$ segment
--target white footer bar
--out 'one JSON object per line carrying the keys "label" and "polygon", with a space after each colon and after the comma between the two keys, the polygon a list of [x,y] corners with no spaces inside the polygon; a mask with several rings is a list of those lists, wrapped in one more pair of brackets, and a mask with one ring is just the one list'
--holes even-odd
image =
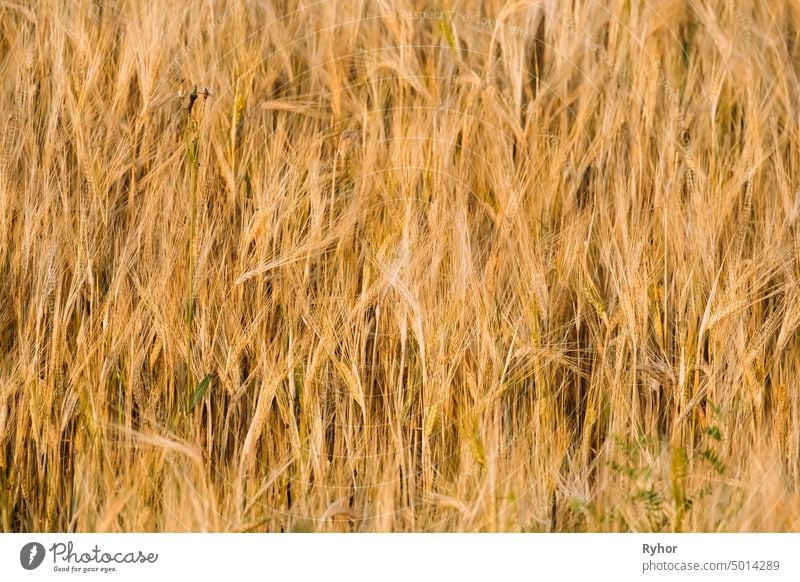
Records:
{"label": "white footer bar", "polygon": [[0,534],[0,580],[107,580],[112,582],[173,579],[188,580],[263,580],[385,581],[448,580],[602,580],[769,581],[800,580],[800,534],[377,534]]}

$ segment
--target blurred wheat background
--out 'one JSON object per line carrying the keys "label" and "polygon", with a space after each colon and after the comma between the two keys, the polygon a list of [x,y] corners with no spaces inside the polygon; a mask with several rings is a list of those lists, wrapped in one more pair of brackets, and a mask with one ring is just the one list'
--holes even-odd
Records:
{"label": "blurred wheat background", "polygon": [[796,531],[800,523],[800,132],[800,11],[797,2],[728,0],[458,0],[430,2],[375,0],[184,1],[0,1],[0,528],[11,531]]}

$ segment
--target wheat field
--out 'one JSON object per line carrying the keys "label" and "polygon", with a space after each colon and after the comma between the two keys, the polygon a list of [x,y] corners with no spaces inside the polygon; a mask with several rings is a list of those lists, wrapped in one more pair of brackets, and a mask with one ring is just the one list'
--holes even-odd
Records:
{"label": "wheat field", "polygon": [[797,531],[800,527],[800,37],[800,4],[773,0],[461,0],[421,2],[380,0],[2,1],[0,11],[0,528],[5,532],[271,531],[442,532]]}

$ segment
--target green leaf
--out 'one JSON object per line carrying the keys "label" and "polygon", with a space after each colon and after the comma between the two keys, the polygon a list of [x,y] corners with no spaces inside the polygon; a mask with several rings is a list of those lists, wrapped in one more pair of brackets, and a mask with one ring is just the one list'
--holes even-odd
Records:
{"label": "green leaf", "polygon": [[194,319],[195,307],[195,302],[193,297],[190,297],[185,303],[185,313],[187,325],[191,328]]}
{"label": "green leaf", "polygon": [[444,36],[453,53],[457,53],[456,42],[453,28],[450,19],[449,15],[439,20],[439,26],[440,30]]}
{"label": "green leaf", "polygon": [[722,437],[721,433],[718,427],[714,426],[709,426],[706,430],[706,434],[710,436],[714,439],[718,441],[721,441]]}
{"label": "green leaf", "polygon": [[203,379],[198,385],[189,403],[188,408],[190,410],[200,401],[209,387],[212,374],[207,374]]}

